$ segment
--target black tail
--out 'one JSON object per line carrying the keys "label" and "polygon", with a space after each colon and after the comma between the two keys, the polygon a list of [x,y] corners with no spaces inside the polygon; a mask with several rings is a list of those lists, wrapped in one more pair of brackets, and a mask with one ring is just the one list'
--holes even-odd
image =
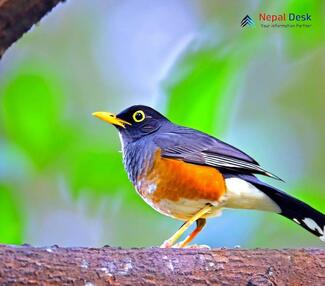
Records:
{"label": "black tail", "polygon": [[263,192],[270,198],[280,207],[281,211],[281,215],[293,221],[310,232],[318,237],[325,242],[325,215],[303,202],[273,187],[259,180],[253,175],[239,175],[239,177],[249,182]]}

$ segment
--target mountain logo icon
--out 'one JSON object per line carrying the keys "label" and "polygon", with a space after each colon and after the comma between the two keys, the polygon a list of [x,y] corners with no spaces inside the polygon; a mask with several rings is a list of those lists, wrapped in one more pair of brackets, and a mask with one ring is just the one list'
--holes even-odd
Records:
{"label": "mountain logo icon", "polygon": [[255,24],[254,20],[248,15],[246,15],[241,21],[241,27],[250,26],[254,26]]}

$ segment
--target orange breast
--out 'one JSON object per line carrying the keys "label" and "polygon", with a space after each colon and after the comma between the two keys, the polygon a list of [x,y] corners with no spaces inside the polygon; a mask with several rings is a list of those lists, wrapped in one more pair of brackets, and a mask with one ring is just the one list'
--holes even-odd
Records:
{"label": "orange breast", "polygon": [[137,189],[140,194],[148,201],[149,200],[153,203],[158,203],[162,200],[179,201],[177,200],[184,199],[195,200],[200,199],[212,201],[218,201],[220,197],[224,194],[226,189],[224,179],[221,173],[216,169],[212,167],[198,165],[187,163],[183,161],[174,159],[162,158],[159,150],[155,155],[153,165],[138,178]]}

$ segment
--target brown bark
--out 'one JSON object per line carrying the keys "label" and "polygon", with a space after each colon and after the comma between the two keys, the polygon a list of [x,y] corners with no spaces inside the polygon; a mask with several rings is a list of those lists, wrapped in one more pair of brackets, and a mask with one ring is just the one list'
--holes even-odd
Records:
{"label": "brown bark", "polygon": [[62,2],[65,0],[0,0],[0,58],[9,47],[15,42],[27,31],[35,24],[46,14],[54,7],[60,2]]}
{"label": "brown bark", "polygon": [[0,285],[137,285],[272,285],[325,285],[325,250],[321,249],[250,250],[234,249],[214,249],[210,250],[192,249],[161,249],[157,248],[143,249],[120,249],[107,247],[101,248],[65,248],[53,247],[45,248],[0,246]]}

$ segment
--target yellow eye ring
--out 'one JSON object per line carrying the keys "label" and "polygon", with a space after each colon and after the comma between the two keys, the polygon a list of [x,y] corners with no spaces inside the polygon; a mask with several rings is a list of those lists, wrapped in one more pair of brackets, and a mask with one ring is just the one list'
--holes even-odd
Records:
{"label": "yellow eye ring", "polygon": [[142,122],[145,118],[145,113],[141,110],[137,110],[139,111],[134,112],[133,116],[133,120],[136,122]]}

